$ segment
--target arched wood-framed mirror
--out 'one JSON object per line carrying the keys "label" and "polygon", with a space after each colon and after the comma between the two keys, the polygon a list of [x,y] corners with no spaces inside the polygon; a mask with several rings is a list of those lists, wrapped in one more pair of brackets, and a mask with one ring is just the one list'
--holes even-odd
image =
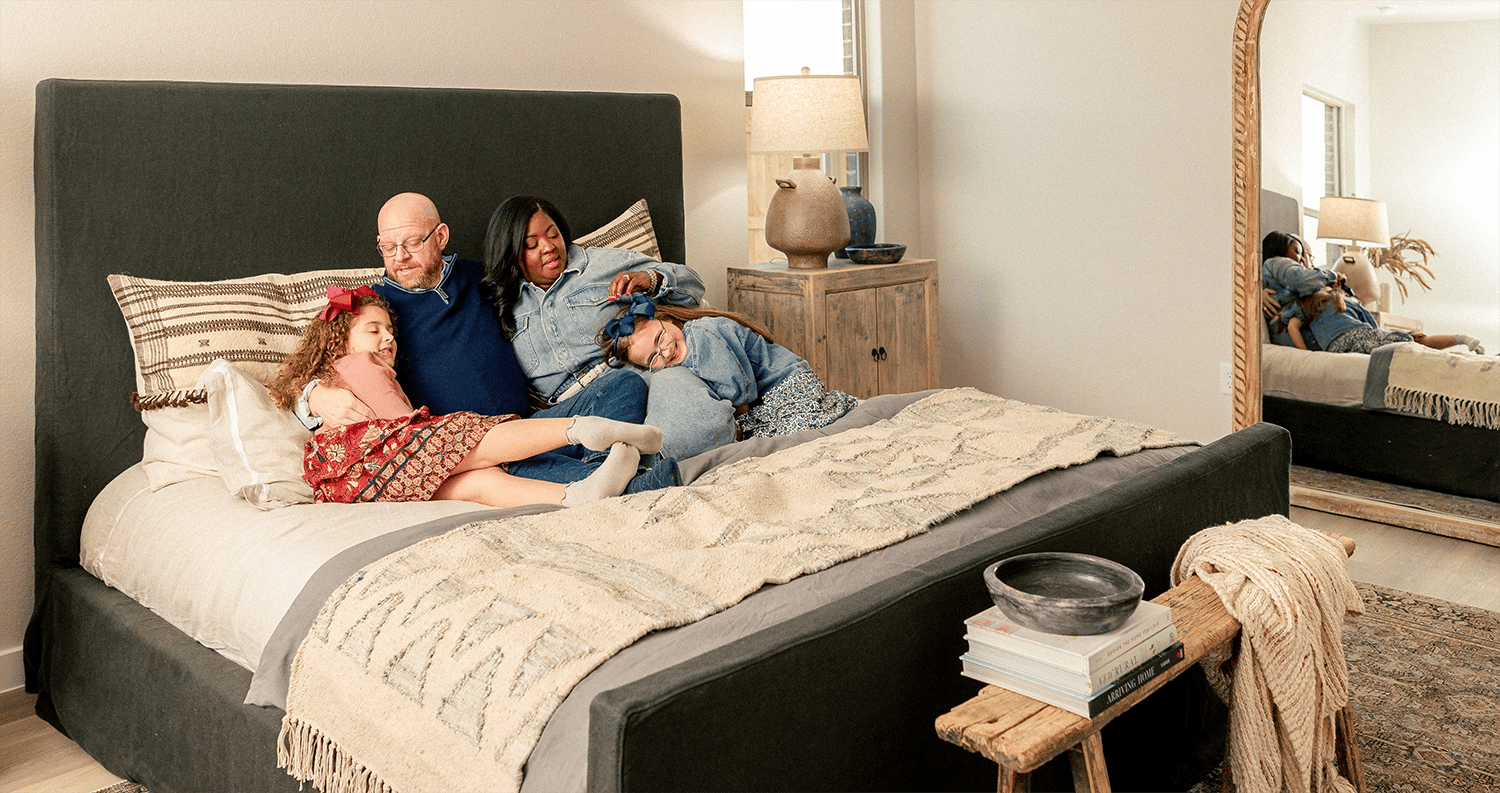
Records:
{"label": "arched wood-framed mirror", "polygon": [[[1237,430],[1259,421],[1262,417],[1260,278],[1261,117],[1260,40],[1269,0],[1241,0],[1234,31],[1232,68],[1233,178],[1233,373],[1232,426]],[[1500,525],[1485,519],[1444,513],[1429,505],[1421,510],[1344,493],[1303,488],[1293,482],[1292,501],[1294,505],[1500,546]]]}
{"label": "arched wood-framed mirror", "polygon": [[1258,422],[1261,416],[1260,351],[1260,266],[1259,221],[1260,161],[1259,38],[1268,0],[1241,0],[1234,33],[1232,118],[1233,122],[1234,245],[1233,301],[1235,314],[1233,325],[1233,376],[1234,382],[1232,427],[1237,430]]}

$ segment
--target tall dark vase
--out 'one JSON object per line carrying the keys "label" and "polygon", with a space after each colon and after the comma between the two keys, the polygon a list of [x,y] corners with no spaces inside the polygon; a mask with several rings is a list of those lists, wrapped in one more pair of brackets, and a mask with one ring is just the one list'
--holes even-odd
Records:
{"label": "tall dark vase", "polygon": [[[876,236],[876,215],[872,203],[862,195],[862,187],[857,186],[839,188],[850,220],[850,238],[847,245],[868,245],[874,243]],[[849,258],[847,250],[841,247],[834,255],[838,258],[845,259]]]}

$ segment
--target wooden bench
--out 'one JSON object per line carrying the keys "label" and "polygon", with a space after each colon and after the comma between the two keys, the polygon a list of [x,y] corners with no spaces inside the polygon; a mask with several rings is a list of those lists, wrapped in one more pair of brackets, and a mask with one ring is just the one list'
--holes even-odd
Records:
{"label": "wooden bench", "polygon": [[[1226,611],[1217,593],[1196,575],[1152,600],[1170,607],[1184,652],[1183,660],[1155,677],[1091,720],[997,686],[986,686],[976,696],[936,719],[936,731],[941,738],[996,762],[1000,767],[998,793],[1025,793],[1030,790],[1030,773],[1067,750],[1077,791],[1107,793],[1111,790],[1100,735],[1102,727],[1190,667],[1212,650],[1236,637],[1241,625]],[[1337,717],[1338,769],[1362,793],[1367,789],[1359,759],[1351,710],[1346,704]],[[1222,776],[1224,793],[1234,791],[1226,762]],[[1353,554],[1354,540],[1335,535],[1345,546],[1346,552]]]}

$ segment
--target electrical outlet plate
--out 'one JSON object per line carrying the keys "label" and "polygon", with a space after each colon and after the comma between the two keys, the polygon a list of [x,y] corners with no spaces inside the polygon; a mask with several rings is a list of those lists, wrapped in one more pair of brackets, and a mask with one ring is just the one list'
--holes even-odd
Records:
{"label": "electrical outlet plate", "polygon": [[1232,368],[1229,363],[1221,363],[1220,370],[1220,390],[1222,394],[1232,394],[1233,381]]}

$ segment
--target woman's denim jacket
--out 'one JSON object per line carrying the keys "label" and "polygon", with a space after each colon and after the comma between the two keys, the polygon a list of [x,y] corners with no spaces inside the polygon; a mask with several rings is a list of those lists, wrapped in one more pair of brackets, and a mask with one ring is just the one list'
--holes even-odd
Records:
{"label": "woman's denim jacket", "polygon": [[706,291],[701,276],[685,265],[659,262],[635,251],[606,248],[586,248],[569,244],[567,268],[547,290],[523,281],[514,310],[516,331],[512,340],[518,360],[534,391],[551,399],[603,360],[603,351],[595,340],[600,329],[618,312],[618,304],[609,300],[609,284],[617,274],[628,271],[652,271],[661,274],[659,289],[648,295],[661,304],[698,305]]}

